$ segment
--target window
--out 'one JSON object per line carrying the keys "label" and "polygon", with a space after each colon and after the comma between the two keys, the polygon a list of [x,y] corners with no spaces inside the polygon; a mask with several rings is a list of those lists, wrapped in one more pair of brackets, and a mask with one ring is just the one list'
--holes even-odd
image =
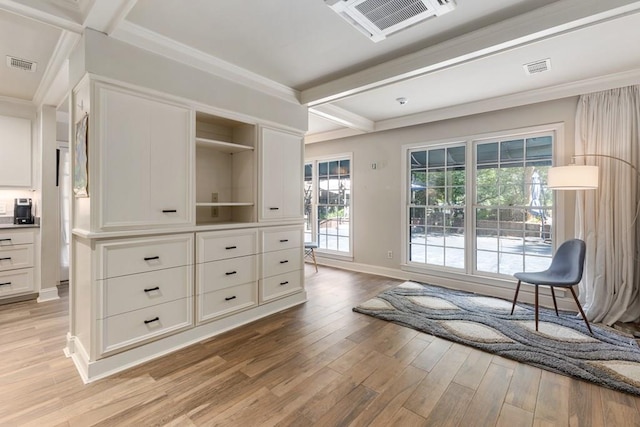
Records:
{"label": "window", "polygon": [[411,167],[410,171],[409,248],[409,260],[415,262],[457,268],[464,268],[464,243],[465,229],[464,218],[466,185],[465,146],[457,146],[410,151]]}
{"label": "window", "polygon": [[553,198],[550,191],[545,191],[548,170],[552,163],[554,130],[506,137],[496,137],[452,143],[407,148],[406,165],[406,263],[411,266],[487,276],[510,276],[517,271],[535,271],[547,268],[552,257],[552,234]]}
{"label": "window", "polygon": [[507,139],[476,143],[476,195],[474,208],[476,260],[475,271],[508,275],[521,271],[534,271],[543,270],[548,267],[552,255],[551,238],[552,212],[552,193],[544,189],[548,170],[552,163],[552,135],[546,135],[514,139]]}
{"label": "window", "polygon": [[305,164],[304,190],[305,234],[305,240],[317,242],[319,252],[332,253],[339,255],[351,255],[351,223],[350,219],[351,199],[351,156],[347,155],[327,160],[315,160]]}

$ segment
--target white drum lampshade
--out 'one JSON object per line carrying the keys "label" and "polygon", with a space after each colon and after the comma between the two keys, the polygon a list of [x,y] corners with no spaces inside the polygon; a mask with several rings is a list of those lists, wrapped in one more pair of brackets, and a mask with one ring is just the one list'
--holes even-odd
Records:
{"label": "white drum lampshade", "polygon": [[597,166],[584,165],[567,165],[569,166],[553,167],[548,170],[548,183],[547,187],[554,190],[581,190],[594,189],[598,188],[599,175]]}

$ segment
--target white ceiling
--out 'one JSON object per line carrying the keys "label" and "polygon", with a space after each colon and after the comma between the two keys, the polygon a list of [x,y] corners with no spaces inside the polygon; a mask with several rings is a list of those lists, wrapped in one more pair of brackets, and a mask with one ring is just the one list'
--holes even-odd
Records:
{"label": "white ceiling", "polygon": [[[0,66],[0,98],[38,104],[60,102],[67,90],[65,60],[85,28],[93,28],[108,35],[295,102],[310,105],[308,143],[539,101],[622,85],[640,83],[640,59],[635,44],[640,38],[640,1],[622,0],[457,0],[457,8],[448,14],[419,23],[376,44],[345,22],[321,0],[235,0],[231,1],[185,0],[0,0],[0,54],[11,55],[38,62],[37,73],[26,73]],[[524,73],[522,64],[550,57],[551,71],[529,76]],[[399,105],[397,97],[407,97],[407,105]]]}

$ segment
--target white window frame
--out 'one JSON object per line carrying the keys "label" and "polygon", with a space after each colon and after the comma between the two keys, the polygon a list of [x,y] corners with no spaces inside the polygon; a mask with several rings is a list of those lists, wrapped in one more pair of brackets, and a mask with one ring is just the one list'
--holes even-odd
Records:
{"label": "white window frame", "polygon": [[331,250],[320,247],[316,248],[316,252],[324,257],[350,261],[353,261],[353,248],[354,236],[353,232],[354,204],[354,167],[353,152],[339,153],[331,155],[309,158],[305,158],[304,165],[312,163],[312,179],[313,187],[311,205],[311,220],[310,218],[311,228],[312,240],[317,243],[317,223],[318,199],[318,193],[317,189],[318,181],[318,163],[328,162],[332,161],[349,160],[350,168],[350,172],[349,176],[350,182],[349,213],[349,252]]}
{"label": "white window frame", "polygon": [[[476,174],[475,141],[481,142],[496,139],[541,133],[553,133],[552,164],[565,164],[571,156],[571,151],[564,145],[564,123],[552,123],[550,124],[469,135],[459,138],[443,139],[403,145],[401,149],[402,160],[400,185],[401,199],[400,213],[401,217],[401,241],[402,247],[400,268],[405,271],[442,279],[461,280],[471,283],[501,287],[512,289],[512,278],[501,275],[475,271],[476,260],[475,241],[475,222],[472,215],[476,197],[475,190]],[[466,184],[465,243],[465,266],[464,271],[447,267],[418,263],[409,262],[409,236],[408,211],[410,200],[410,192],[406,185],[410,179],[411,169],[409,155],[410,151],[422,148],[431,149],[441,146],[449,146],[462,143],[466,144],[466,153],[468,177]],[[558,242],[564,241],[567,232],[563,219],[566,213],[567,200],[562,192],[554,192],[553,215],[555,222],[552,228],[552,242],[554,249]]]}

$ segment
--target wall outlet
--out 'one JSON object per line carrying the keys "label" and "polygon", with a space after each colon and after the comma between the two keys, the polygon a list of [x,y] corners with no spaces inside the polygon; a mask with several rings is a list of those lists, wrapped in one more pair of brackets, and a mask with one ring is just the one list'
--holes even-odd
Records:
{"label": "wall outlet", "polygon": [[388,251],[387,253],[387,257],[388,259],[392,259],[393,257],[393,253],[392,251]]}
{"label": "wall outlet", "polygon": [[[213,218],[217,218],[219,215],[219,207],[217,206],[212,206],[211,209],[211,217]],[[211,202],[213,203],[217,203],[218,201],[218,193],[212,193],[211,196]]]}

